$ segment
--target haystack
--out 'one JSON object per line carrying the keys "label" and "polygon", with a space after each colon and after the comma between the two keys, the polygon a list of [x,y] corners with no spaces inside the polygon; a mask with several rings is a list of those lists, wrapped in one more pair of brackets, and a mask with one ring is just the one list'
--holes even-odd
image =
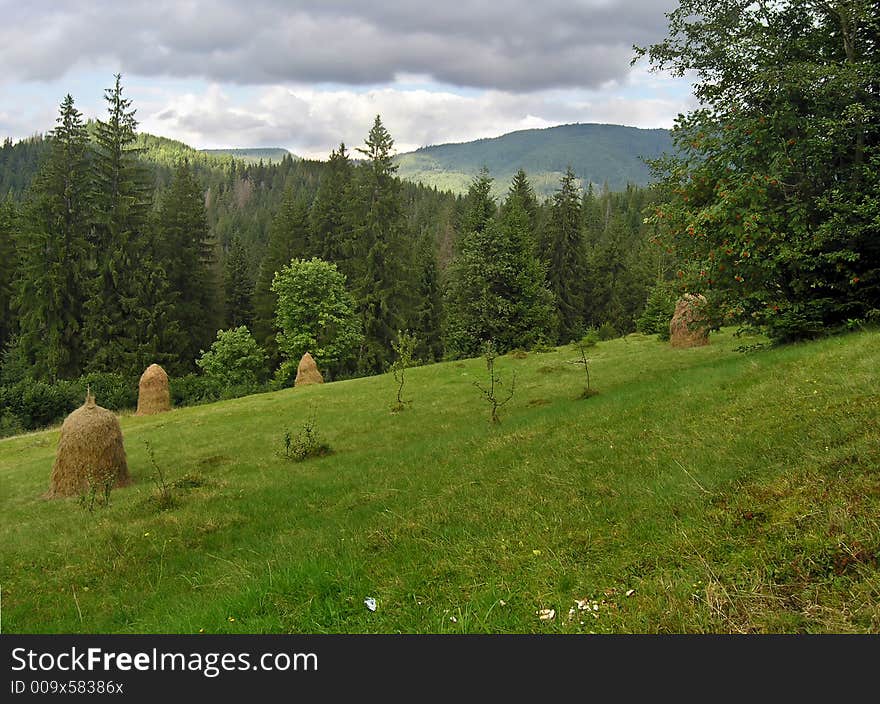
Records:
{"label": "haystack", "polygon": [[310,353],[306,352],[303,356],[298,366],[294,386],[302,386],[312,384],[320,384],[324,383],[323,378],[317,367],[316,363]]}
{"label": "haystack", "polygon": [[117,488],[131,484],[119,421],[111,411],[96,405],[94,396],[88,393],[84,405],[72,412],[63,423],[47,498],[81,495],[93,486],[101,489],[108,483]]}
{"label": "haystack", "polygon": [[670,324],[670,343],[672,347],[681,348],[687,348],[705,345],[709,344],[709,325],[704,310],[706,299],[703,295],[686,294],[677,301],[675,311]]}
{"label": "haystack", "polygon": [[171,407],[169,381],[166,373],[158,364],[151,364],[142,375],[139,382],[139,391],[136,415],[151,415],[169,411]]}

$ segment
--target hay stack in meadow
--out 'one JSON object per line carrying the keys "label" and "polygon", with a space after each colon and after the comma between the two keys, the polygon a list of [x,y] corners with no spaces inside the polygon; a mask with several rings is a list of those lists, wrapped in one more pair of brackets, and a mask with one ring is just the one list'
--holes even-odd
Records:
{"label": "hay stack in meadow", "polygon": [[158,364],[151,364],[145,371],[141,377],[139,383],[138,405],[136,415],[140,416],[157,414],[171,410],[169,382],[166,372]]}
{"label": "hay stack in meadow", "polygon": [[89,490],[90,485],[101,488],[108,483],[115,487],[125,486],[131,483],[128,470],[121,429],[118,419],[111,411],[96,405],[94,396],[88,393],[84,405],[72,412],[63,423],[47,497],[52,498],[78,495]]}
{"label": "hay stack in meadow", "polygon": [[320,384],[324,383],[323,378],[317,367],[316,363],[310,353],[306,352],[299,363],[295,380],[294,386],[302,386],[312,384]]}
{"label": "hay stack in meadow", "polygon": [[687,348],[705,345],[709,344],[709,327],[707,318],[703,309],[706,303],[706,298],[702,295],[685,294],[677,301],[674,314],[670,323],[670,343],[672,347],[681,348]]}

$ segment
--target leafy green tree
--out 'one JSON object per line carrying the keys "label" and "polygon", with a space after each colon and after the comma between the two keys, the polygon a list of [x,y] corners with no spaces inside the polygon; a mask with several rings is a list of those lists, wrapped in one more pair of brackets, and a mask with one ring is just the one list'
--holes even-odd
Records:
{"label": "leafy green tree", "polygon": [[309,235],[311,244],[310,253],[326,261],[335,263],[344,274],[351,275],[352,271],[348,260],[351,255],[351,244],[345,216],[346,208],[345,198],[351,185],[353,168],[344,143],[340,143],[339,148],[331,152],[328,163],[309,213]]}
{"label": "leafy green tree", "polygon": [[552,294],[546,284],[545,266],[531,251],[528,213],[515,200],[507,206],[502,220],[491,219],[482,231],[473,231],[462,241],[460,251],[449,267],[449,281],[446,299],[446,349],[456,356],[473,356],[479,353],[481,344],[490,338],[501,353],[517,347],[530,347],[547,341],[555,335],[555,314]]}
{"label": "leafy green tree", "polygon": [[206,376],[217,381],[224,387],[241,386],[254,386],[266,378],[266,356],[245,325],[231,329],[218,331],[215,340],[208,351],[203,351],[196,363],[203,371]]}
{"label": "leafy green tree", "polygon": [[550,214],[550,219],[543,237],[541,249],[548,261],[548,283],[556,301],[559,325],[557,337],[558,342],[566,342],[574,338],[584,325],[587,289],[587,276],[586,253],[581,222],[581,199],[575,174],[569,167],[560,182],[560,187],[553,198]]}
{"label": "leafy green tree", "polygon": [[648,210],[649,220],[659,228],[658,243],[676,254],[681,290],[704,293],[719,315],[763,328],[776,340],[791,340],[814,335],[880,308],[880,244],[876,214],[880,203],[880,124],[877,86],[879,5],[861,0],[747,3],[736,0],[707,3],[696,0],[684,0],[668,15],[669,33],[664,41],[637,52],[648,56],[653,68],[695,76],[695,94],[702,106],[679,119],[673,132],[677,153],[655,163],[667,201]]}
{"label": "leafy green tree", "polygon": [[20,240],[20,270],[15,301],[19,318],[19,351],[27,361],[35,378],[54,380],[78,376],[82,371],[84,344],[82,333],[83,313],[89,249],[87,240],[91,207],[88,141],[85,123],[68,94],[61,103],[57,125],[49,136],[51,151],[48,159],[34,180],[30,202],[22,222],[24,232]]}
{"label": "leafy green tree", "polygon": [[309,352],[325,375],[337,376],[351,369],[363,339],[353,299],[346,289],[345,279],[335,265],[316,258],[309,260],[294,259],[275,276],[271,289],[278,298],[275,321],[278,331],[277,340],[283,361],[278,377],[286,381],[293,375],[303,354]]}
{"label": "leafy green tree", "polygon": [[253,284],[250,275],[246,250],[239,236],[235,236],[232,241],[229,252],[225,260],[224,275],[227,320],[233,327],[246,326],[251,324],[253,316],[253,306],[252,302]]}
{"label": "leafy green tree", "polygon": [[277,305],[277,295],[272,289],[272,284],[277,273],[292,260],[305,257],[308,244],[309,231],[308,216],[308,205],[304,197],[290,188],[286,192],[271,226],[267,250],[262,262],[254,290],[254,336],[267,351],[274,362],[277,358],[274,322]]}
{"label": "leafy green tree", "polygon": [[212,275],[213,252],[204,203],[203,190],[187,161],[182,159],[177,168],[172,181],[160,204],[156,229],[156,250],[173,296],[172,318],[185,333],[178,354],[186,364],[193,363],[199,352],[212,339],[217,320],[217,285]]}
{"label": "leafy green tree", "polygon": [[406,225],[400,193],[400,184],[392,158],[393,140],[378,115],[365,142],[365,148],[357,149],[366,159],[358,168],[353,182],[349,220],[353,235],[353,251],[359,264],[353,285],[364,336],[358,362],[361,373],[375,373],[383,371],[391,362],[393,353],[391,343],[398,329],[407,328],[414,308],[413,296],[412,247],[406,236]]}

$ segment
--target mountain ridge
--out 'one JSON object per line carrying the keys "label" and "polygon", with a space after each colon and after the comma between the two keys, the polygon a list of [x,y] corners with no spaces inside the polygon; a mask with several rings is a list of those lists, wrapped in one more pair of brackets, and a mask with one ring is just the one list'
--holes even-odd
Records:
{"label": "mountain ridge", "polygon": [[495,195],[502,195],[515,172],[520,168],[525,170],[538,195],[549,196],[556,190],[560,178],[570,165],[584,187],[591,183],[598,187],[607,183],[610,190],[623,190],[627,184],[646,185],[651,181],[650,169],[643,159],[653,159],[672,149],[671,131],[661,128],[647,129],[604,123],[572,123],[545,128],[518,130],[495,137],[426,146],[395,156],[399,177],[443,189],[464,192],[481,167],[486,166],[495,181]]}

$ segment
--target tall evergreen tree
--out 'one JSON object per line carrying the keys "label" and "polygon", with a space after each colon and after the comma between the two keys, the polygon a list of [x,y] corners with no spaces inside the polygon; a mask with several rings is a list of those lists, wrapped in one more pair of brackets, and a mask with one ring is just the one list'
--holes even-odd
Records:
{"label": "tall evergreen tree", "polygon": [[560,183],[560,187],[554,196],[550,214],[550,220],[545,231],[541,249],[548,261],[548,283],[555,297],[558,311],[559,327],[557,341],[566,343],[583,328],[586,300],[587,272],[583,233],[581,227],[581,199],[575,175],[569,166]]}
{"label": "tall evergreen tree", "polygon": [[152,187],[150,174],[138,159],[135,112],[131,107],[131,100],[123,97],[121,76],[116,74],[114,87],[105,91],[109,119],[96,122],[96,153],[93,171],[95,182],[92,234],[96,263],[85,319],[85,333],[90,368],[99,371],[121,371],[138,374],[148,363],[174,361],[173,349],[180,343],[179,331],[166,316],[170,313],[166,296],[159,297],[160,289],[167,291],[167,281],[150,247],[149,216],[152,203]]}
{"label": "tall evergreen tree", "polygon": [[0,201],[0,260],[3,264],[0,268],[0,351],[1,353],[14,334],[17,324],[12,304],[14,289],[14,283],[17,277],[19,265],[18,255],[15,240],[15,234],[17,230],[17,211],[12,201]]}
{"label": "tall evergreen tree", "polygon": [[377,115],[363,148],[358,149],[367,159],[358,169],[353,182],[349,222],[352,229],[354,254],[360,263],[353,286],[365,336],[359,359],[359,370],[363,373],[379,373],[390,364],[394,355],[391,343],[396,337],[398,330],[407,329],[412,315],[412,248],[406,238],[406,230],[399,181],[392,159],[393,139]]}
{"label": "tall evergreen tree", "polygon": [[227,328],[236,328],[240,326],[251,327],[253,318],[253,306],[252,302],[253,284],[250,275],[246,252],[240,237],[236,235],[233,240],[228,254],[225,261],[224,272],[224,281],[225,287]]}
{"label": "tall evergreen tree", "polygon": [[[502,207],[502,213],[504,213],[515,203],[525,212],[528,217],[527,223],[530,231],[534,234],[536,233],[537,220],[539,205],[533,189],[529,181],[526,173],[523,169],[519,169],[515,174],[511,182],[506,200]],[[536,240],[534,245],[537,246]]]}
{"label": "tall evergreen tree", "polygon": [[465,199],[465,207],[460,229],[460,238],[466,237],[474,232],[481,233],[496,214],[496,205],[494,199],[491,195],[492,186],[494,180],[486,167],[482,167],[471,183]]}
{"label": "tall evergreen tree", "polygon": [[344,143],[340,143],[339,149],[331,152],[328,163],[309,213],[310,237],[310,245],[311,253],[325,261],[335,263],[340,271],[349,276],[353,273],[349,261],[351,244],[348,238],[349,233],[345,219],[345,197],[350,187],[352,176],[352,166]]}
{"label": "tall evergreen tree", "polygon": [[443,307],[436,248],[432,237],[423,234],[418,245],[416,266],[418,274],[417,289],[417,301],[412,330],[417,340],[415,355],[417,359],[428,361],[437,361],[443,358],[442,325]]}
{"label": "tall evergreen tree", "polygon": [[194,368],[195,361],[201,350],[209,346],[219,325],[216,302],[218,298],[217,285],[211,269],[214,257],[205,208],[203,190],[186,160],[180,161],[170,186],[163,197],[157,217],[155,250],[166,274],[173,299],[171,314],[184,334],[183,345],[177,352],[183,366]]}
{"label": "tall evergreen tree", "polygon": [[272,291],[271,286],[275,276],[283,267],[289,265],[292,259],[305,259],[309,237],[308,204],[302,195],[298,195],[293,189],[288,189],[271,226],[267,250],[262,262],[254,291],[254,337],[267,352],[273,363],[277,362],[278,349],[275,339],[276,332],[274,322],[277,304],[277,295]]}
{"label": "tall evergreen tree", "polygon": [[529,215],[516,198],[504,208],[502,219],[490,219],[481,231],[474,231],[462,240],[460,251],[449,267],[449,283],[446,299],[446,348],[457,356],[471,356],[478,353],[483,341],[491,339],[501,352],[518,347],[530,347],[555,337],[556,322],[552,294],[546,284],[545,266],[532,252]]}
{"label": "tall evergreen tree", "polygon": [[82,372],[83,354],[82,328],[88,249],[87,236],[90,216],[88,140],[85,123],[68,94],[61,103],[57,125],[50,135],[51,154],[36,177],[32,189],[32,196],[23,222],[24,232],[21,238],[21,260],[16,297],[19,320],[19,337],[20,353],[31,367],[31,373],[38,378],[53,379],[77,376]]}

